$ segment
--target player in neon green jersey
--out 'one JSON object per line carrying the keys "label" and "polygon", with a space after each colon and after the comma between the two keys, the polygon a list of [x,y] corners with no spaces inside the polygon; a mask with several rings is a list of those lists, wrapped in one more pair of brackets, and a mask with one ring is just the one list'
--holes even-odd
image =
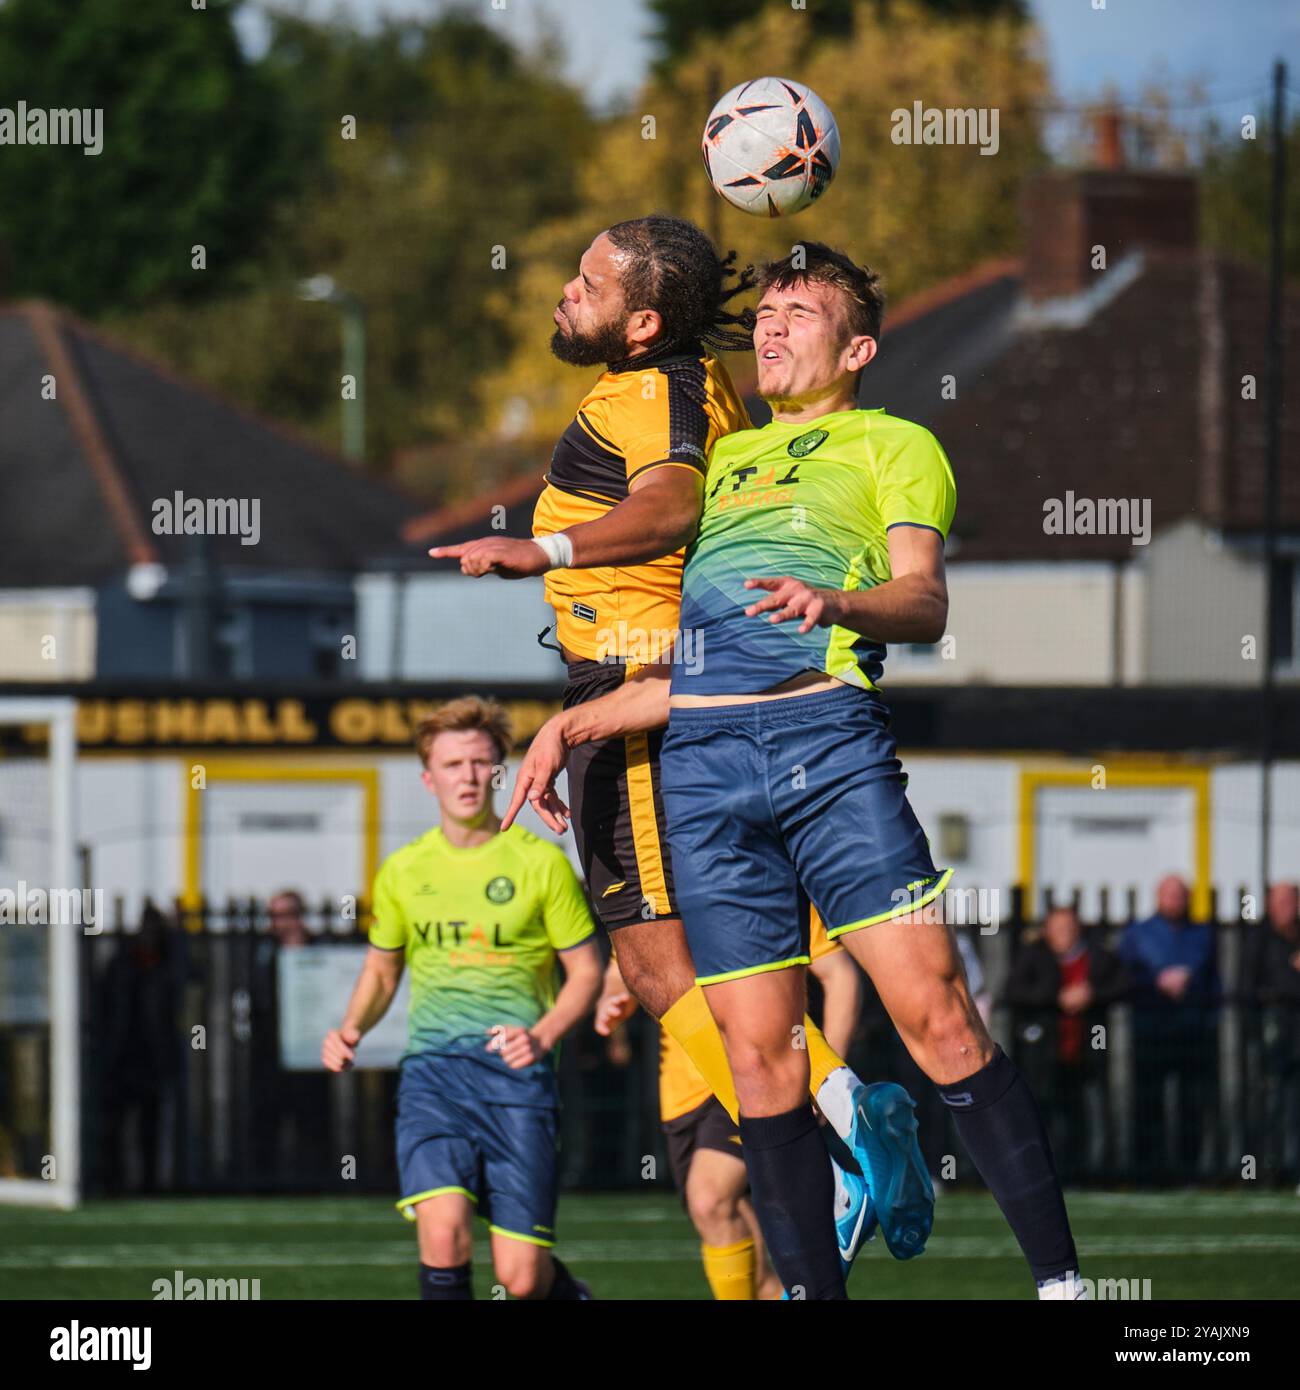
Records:
{"label": "player in neon green jersey", "polygon": [[955,488],[947,459],[929,431],[883,411],[851,409],[793,422],[775,421],[761,430],[739,431],[719,441],[711,453],[705,507],[698,535],[689,553],[690,573],[684,577],[681,626],[699,650],[698,671],[676,675],[672,692],[692,697],[749,690],[755,679],[781,681],[812,672],[869,690],[880,676],[886,648],[881,641],[840,625],[789,628],[735,621],[736,593],[750,578],[771,572],[775,548],[784,580],[852,592],[874,588],[892,579],[888,531],[894,525],[923,529],[942,541],[954,514]]}
{"label": "player in neon green jersey", "polygon": [[[474,1213],[490,1222],[493,1263],[499,1282],[516,1298],[582,1301],[591,1295],[550,1252],[555,1240],[558,1099],[553,1062],[556,1043],[592,1008],[602,983],[602,964],[584,894],[563,851],[516,825],[503,832],[492,805],[492,775],[510,747],[504,710],[474,696],[445,704],[416,730],[424,785],[438,800],[442,823],[384,860],[374,885],[370,948],[343,1020],[323,1041],[322,1061],[333,1072],[352,1066],[362,1036],[386,1013],[407,964],[411,971],[408,1049],[402,1058],[396,1133],[402,1196],[397,1208],[417,1225],[423,1299],[469,1300]],[[557,993],[557,956],[565,977]]]}
{"label": "player in neon green jersey", "polygon": [[[711,451],[700,530],[685,556],[680,644],[669,683],[658,670],[639,673],[615,692],[560,714],[540,731],[520,772],[505,824],[526,795],[555,829],[568,819],[552,783],[571,746],[668,722],[662,755],[664,807],[679,904],[698,978],[724,1039],[739,1101],[739,1126],[754,1209],[783,1286],[813,1299],[845,1297],[808,1088],[809,1059],[789,1042],[802,1014],[809,943],[789,909],[798,892],[807,892],[828,930],[870,975],[901,1036],[954,1115],[959,1136],[1016,1234],[1044,1299],[1084,1297],[1061,1189],[1038,1108],[1013,1062],[994,1044],[975,1006],[941,901],[949,874],[936,867],[911,806],[884,702],[876,688],[889,642],[935,642],[944,632],[948,606],[943,547],[956,506],[952,469],[933,435],[917,424],[857,407],[860,378],[877,351],[883,305],[875,274],[828,247],[810,241],[762,272],[754,340],[760,392],[773,409],[770,425],[726,436]],[[929,1177],[903,1131],[911,1118],[896,1097],[862,1096],[851,1107],[874,1145],[898,1143],[895,1181],[872,1191],[887,1244],[909,1243],[927,1216]]]}

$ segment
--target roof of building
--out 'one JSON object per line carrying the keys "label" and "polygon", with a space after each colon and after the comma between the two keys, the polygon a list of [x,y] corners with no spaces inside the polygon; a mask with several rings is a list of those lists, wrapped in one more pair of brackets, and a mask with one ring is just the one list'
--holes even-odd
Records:
{"label": "roof of building", "polygon": [[[259,543],[244,546],[238,535],[218,535],[212,542],[214,559],[224,567],[340,573],[362,570],[380,556],[401,551],[399,529],[416,507],[411,498],[355,470],[345,460],[147,359],[68,313],[40,301],[0,304],[0,420],[7,543],[0,550],[0,586],[98,584],[141,562],[177,566],[188,552],[186,536],[154,533],[155,502],[182,498],[258,499]],[[44,389],[46,377],[54,382],[54,398]]]}
{"label": "roof of building", "polygon": [[[1265,464],[1265,285],[1259,273],[1208,253],[1147,253],[1131,281],[1083,322],[1068,328],[1014,325],[1001,353],[971,377],[958,375],[957,399],[914,415],[936,431],[952,459],[958,482],[958,552],[964,560],[1132,558],[1129,535],[1047,534],[1044,505],[1055,499],[1149,499],[1153,533],[1189,518],[1221,531],[1257,530],[1262,526]],[[1300,525],[1300,415],[1293,411],[1282,432],[1279,518],[1284,525]],[[1300,364],[1293,355],[1287,371],[1290,398],[1300,400]],[[1300,331],[1300,294],[1286,299],[1290,334]],[[1257,398],[1243,398],[1243,377],[1255,377]]]}

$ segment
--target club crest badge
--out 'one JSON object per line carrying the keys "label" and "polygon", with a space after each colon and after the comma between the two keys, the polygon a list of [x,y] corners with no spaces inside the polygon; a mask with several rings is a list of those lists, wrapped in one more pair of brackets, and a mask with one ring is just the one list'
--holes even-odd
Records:
{"label": "club crest badge", "polygon": [[823,429],[815,429],[799,436],[790,442],[787,452],[790,456],[801,459],[806,457],[821,445],[829,436],[829,432]]}
{"label": "club crest badge", "polygon": [[503,876],[497,876],[490,881],[485,890],[486,897],[495,904],[502,904],[512,899],[515,893],[515,886],[510,878]]}

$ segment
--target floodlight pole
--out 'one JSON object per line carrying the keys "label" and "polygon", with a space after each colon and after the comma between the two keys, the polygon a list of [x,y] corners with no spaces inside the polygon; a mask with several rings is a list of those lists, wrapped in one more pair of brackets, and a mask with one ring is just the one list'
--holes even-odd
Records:
{"label": "floodlight pole", "polygon": [[344,374],[353,380],[353,399],[343,401],[342,424],[342,450],[345,456],[359,463],[364,462],[365,451],[366,373],[367,342],[365,305],[357,296],[342,288],[329,275],[317,275],[300,282],[299,295],[305,301],[330,303],[340,310],[342,321],[342,350]]}
{"label": "floodlight pole", "polygon": [[1272,803],[1271,790],[1275,719],[1275,640],[1278,609],[1275,574],[1281,419],[1283,396],[1283,309],[1284,217],[1286,186],[1285,149],[1285,106],[1286,64],[1280,59],[1275,62],[1271,140],[1272,165],[1268,337],[1266,355],[1266,453],[1264,489],[1264,582],[1265,592],[1263,644],[1264,659],[1261,722],[1260,873],[1261,908],[1267,894],[1270,872]]}
{"label": "floodlight pole", "polygon": [[355,296],[342,292],[338,301],[342,317],[344,373],[352,377],[354,384],[355,400],[343,402],[343,451],[345,456],[359,463],[364,462],[365,454],[366,368],[366,322],[364,305]]}
{"label": "floodlight pole", "polygon": [[182,660],[184,676],[190,679],[208,679],[217,674],[216,645],[216,628],[220,583],[211,537],[205,532],[188,539],[188,554],[184,569],[181,604]]}

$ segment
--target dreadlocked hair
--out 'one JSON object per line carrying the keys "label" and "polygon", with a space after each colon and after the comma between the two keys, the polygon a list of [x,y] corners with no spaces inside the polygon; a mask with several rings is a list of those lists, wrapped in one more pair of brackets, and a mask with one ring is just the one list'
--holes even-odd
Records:
{"label": "dreadlocked hair", "polygon": [[700,343],[716,351],[750,350],[755,320],[753,308],[731,311],[726,306],[736,296],[753,288],[758,281],[752,266],[735,271],[736,251],[720,258],[708,236],[693,223],[662,213],[614,224],[606,233],[613,245],[630,257],[622,272],[621,282],[626,310],[654,309],[663,321],[662,334],[654,349],[656,355],[684,350]]}

